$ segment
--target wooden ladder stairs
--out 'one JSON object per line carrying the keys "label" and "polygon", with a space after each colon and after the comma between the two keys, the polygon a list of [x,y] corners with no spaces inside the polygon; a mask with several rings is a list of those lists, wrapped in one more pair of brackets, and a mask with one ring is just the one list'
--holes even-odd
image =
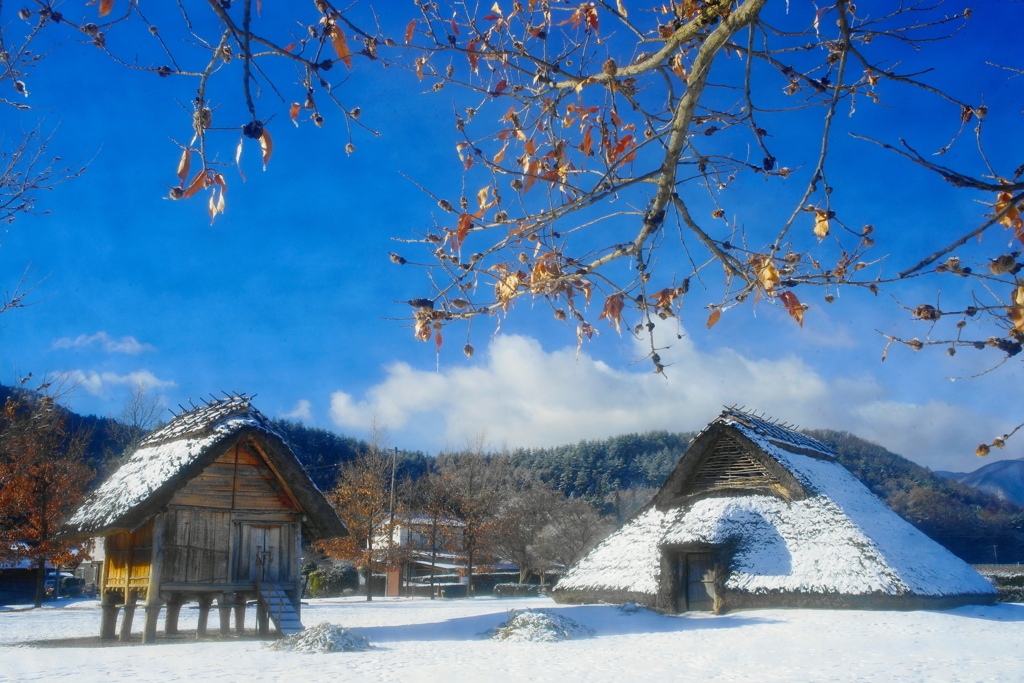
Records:
{"label": "wooden ladder stairs", "polygon": [[277,583],[263,583],[259,589],[258,599],[267,611],[274,624],[282,635],[291,635],[303,631],[304,627],[290,599],[285,592]]}

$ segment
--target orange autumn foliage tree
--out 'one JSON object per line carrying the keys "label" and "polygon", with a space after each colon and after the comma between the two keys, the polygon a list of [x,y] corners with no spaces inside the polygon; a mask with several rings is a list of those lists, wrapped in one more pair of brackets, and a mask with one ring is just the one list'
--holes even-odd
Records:
{"label": "orange autumn foliage tree", "polygon": [[[84,436],[70,433],[67,428],[66,415],[53,396],[21,390],[6,401],[0,420],[0,560],[15,561],[28,560],[38,568],[35,606],[40,606],[43,598],[43,577],[46,563],[57,565],[75,562],[86,558],[76,543],[60,539],[57,534],[62,522],[79,504],[94,473],[82,460],[86,444]],[[49,387],[45,384],[40,388],[44,391]]]}
{"label": "orange autumn foliage tree", "polygon": [[350,562],[363,571],[366,583],[366,600],[372,600],[372,580],[374,572],[389,569],[399,562],[401,550],[393,541],[398,511],[393,507],[400,502],[392,493],[393,462],[385,450],[386,431],[374,424],[368,449],[341,468],[334,488],[326,495],[348,530],[348,536],[315,542],[317,549],[337,559]]}

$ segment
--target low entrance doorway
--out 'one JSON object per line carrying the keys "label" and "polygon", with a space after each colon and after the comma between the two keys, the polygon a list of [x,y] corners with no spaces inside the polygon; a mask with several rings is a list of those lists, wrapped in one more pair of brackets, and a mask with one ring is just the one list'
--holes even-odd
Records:
{"label": "low entrance doorway", "polygon": [[694,552],[692,553],[682,553],[677,556],[676,563],[677,588],[676,607],[676,612],[695,611],[712,611],[714,606],[715,589],[714,584],[714,561],[713,554],[709,552]]}

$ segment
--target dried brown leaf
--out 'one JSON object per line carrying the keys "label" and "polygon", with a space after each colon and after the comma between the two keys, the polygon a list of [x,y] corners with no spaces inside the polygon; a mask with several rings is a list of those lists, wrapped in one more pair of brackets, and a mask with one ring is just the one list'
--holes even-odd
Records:
{"label": "dried brown leaf", "polygon": [[597,320],[608,319],[610,324],[614,324],[616,331],[621,334],[622,311],[624,307],[624,298],[623,294],[619,293],[607,297],[601,314]]}
{"label": "dried brown leaf", "polygon": [[205,169],[197,173],[190,184],[185,190],[183,197],[187,199],[193,196],[205,187],[209,175]]}
{"label": "dried brown leaf", "polygon": [[331,38],[332,44],[339,59],[345,64],[347,68],[351,69],[351,55],[348,47],[346,38],[340,27],[336,25],[331,25]]}
{"label": "dried brown leaf", "polygon": [[817,237],[822,238],[827,237],[830,231],[829,218],[829,212],[824,210],[816,209],[815,212],[815,218],[814,233]]}
{"label": "dried brown leaf", "polygon": [[1019,285],[1011,292],[1011,303],[1014,305],[1007,310],[1009,317],[1015,328],[1019,331],[1024,331],[1024,286]]}
{"label": "dried brown leaf", "polygon": [[720,320],[721,316],[721,310],[717,308],[712,310],[707,321],[706,326],[709,330]]}
{"label": "dried brown leaf", "polygon": [[803,306],[792,292],[787,290],[780,294],[779,298],[784,305],[787,311],[798,323],[802,327],[804,311]]}
{"label": "dried brown leaf", "polygon": [[273,142],[268,130],[263,127],[259,140],[261,145],[264,170],[266,169],[266,165],[270,160],[273,150]]}
{"label": "dried brown leaf", "polygon": [[460,249],[472,225],[473,218],[472,214],[466,213],[460,214],[455,237],[455,248]]}
{"label": "dried brown leaf", "polygon": [[184,182],[189,173],[191,161],[191,151],[187,148],[183,150],[177,170],[177,176],[182,183]]}

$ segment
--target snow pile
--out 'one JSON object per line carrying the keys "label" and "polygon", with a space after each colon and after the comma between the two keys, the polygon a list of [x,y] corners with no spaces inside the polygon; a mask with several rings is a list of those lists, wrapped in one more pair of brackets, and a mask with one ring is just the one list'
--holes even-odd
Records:
{"label": "snow pile", "polygon": [[363,651],[370,649],[369,639],[357,634],[349,629],[337,626],[326,621],[301,632],[287,636],[264,646],[272,650],[296,652],[306,654]]}
{"label": "snow pile", "polygon": [[590,637],[595,634],[594,630],[553,610],[528,608],[523,610],[510,610],[508,620],[481,634],[484,638],[513,642],[553,642]]}

